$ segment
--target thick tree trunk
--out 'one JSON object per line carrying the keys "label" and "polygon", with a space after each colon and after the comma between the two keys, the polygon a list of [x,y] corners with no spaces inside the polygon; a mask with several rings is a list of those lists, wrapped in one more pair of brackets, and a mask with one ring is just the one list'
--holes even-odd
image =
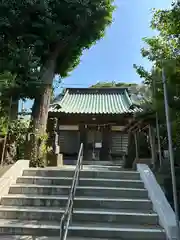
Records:
{"label": "thick tree trunk", "polygon": [[[35,99],[34,104],[32,110],[32,117],[30,127],[31,131],[34,133],[31,145],[31,151],[30,149],[31,157],[31,166],[37,166],[41,165],[38,159],[39,157],[39,153],[38,153],[41,148],[42,143],[39,143],[39,138],[38,134],[42,136],[46,133],[46,128],[48,116],[48,111],[50,103],[51,96],[52,90],[52,85],[55,71],[56,63],[57,58],[60,53],[63,52],[67,51],[68,47],[67,49],[69,43],[73,43],[74,45],[74,41],[73,39],[77,36],[71,35],[65,40],[67,41],[62,41],[58,42],[54,48],[54,49],[41,72],[41,78],[42,86],[40,94]],[[78,34],[79,30],[79,28],[77,32]]]}
{"label": "thick tree trunk", "polygon": [[42,73],[41,79],[42,85],[40,92],[41,93],[37,96],[36,96],[32,110],[32,125],[34,130],[38,130],[39,132],[39,134],[44,134],[46,129],[47,119],[48,115],[48,111],[50,103],[52,91],[52,86],[54,75],[55,68],[56,62],[57,54],[55,51],[55,54],[51,56],[51,57],[47,63]]}
{"label": "thick tree trunk", "polygon": [[32,123],[32,128],[35,132],[37,130],[40,135],[43,135],[46,131],[46,127],[48,115],[48,111],[50,103],[52,91],[52,84],[46,84],[43,86],[42,87],[40,95],[36,97],[32,110],[32,120],[31,125]]}
{"label": "thick tree trunk", "polygon": [[30,165],[34,167],[38,166],[42,166],[41,167],[45,165],[45,161],[44,157],[41,152],[42,150],[42,144],[45,144],[45,140],[42,139],[43,137],[46,133],[46,128],[48,116],[48,111],[50,103],[52,91],[52,86],[54,75],[55,66],[56,60],[56,54],[54,57],[50,59],[46,65],[47,67],[45,68],[41,78],[42,84],[42,86],[39,95],[35,97],[34,103],[32,108],[32,112],[30,128],[31,136],[29,152],[30,156],[31,163]]}
{"label": "thick tree trunk", "polygon": [[36,166],[43,167],[45,164],[45,153],[42,152],[46,143],[45,136],[46,132],[46,128],[48,116],[48,112],[50,101],[52,90],[52,85],[48,84],[47,84],[43,86],[42,87],[41,92],[39,96],[35,99],[32,111],[31,132],[32,130],[33,135],[31,135],[30,146],[30,156],[31,164],[29,164],[33,167],[38,167]]}

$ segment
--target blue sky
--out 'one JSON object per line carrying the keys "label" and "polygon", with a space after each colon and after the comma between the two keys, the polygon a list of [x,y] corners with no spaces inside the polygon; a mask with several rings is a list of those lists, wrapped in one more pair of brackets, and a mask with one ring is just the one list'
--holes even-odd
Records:
{"label": "blue sky", "polygon": [[[134,63],[150,68],[150,63],[141,57],[140,50],[143,45],[142,37],[151,36],[156,34],[149,28],[150,21],[152,17],[151,10],[153,8],[166,8],[170,7],[172,0],[115,0],[115,2],[117,9],[114,14],[114,23],[107,29],[105,37],[89,50],[83,53],[80,64],[71,74],[71,76],[63,80],[62,84],[56,89],[55,94],[59,94],[63,87],[87,87],[100,81],[110,81],[131,82],[140,83],[141,81],[133,68]],[[24,106],[29,108],[33,102],[28,101]]]}
{"label": "blue sky", "polygon": [[76,84],[86,87],[99,81],[108,81],[137,82],[141,81],[135,72],[132,65],[135,63],[149,67],[149,63],[141,58],[140,50],[143,45],[142,38],[156,34],[149,28],[149,24],[152,17],[151,10],[153,8],[166,8],[171,5],[171,0],[116,0],[117,9],[114,15],[114,21],[110,28],[107,29],[105,37],[89,50],[84,53],[81,59],[81,64],[72,72],[71,76],[63,80],[64,86],[76,86]]}

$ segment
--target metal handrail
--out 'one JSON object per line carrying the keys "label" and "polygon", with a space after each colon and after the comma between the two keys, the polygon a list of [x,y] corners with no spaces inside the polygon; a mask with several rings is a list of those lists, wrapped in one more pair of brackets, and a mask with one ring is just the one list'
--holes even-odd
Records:
{"label": "metal handrail", "polygon": [[83,151],[83,143],[81,143],[80,148],[78,155],[78,157],[74,174],[71,187],[70,192],[68,199],[68,200],[65,211],[62,216],[60,222],[60,240],[66,240],[68,232],[69,226],[70,221],[73,213],[73,207],[74,199],[78,182],[79,182],[79,177],[80,169],[82,169]]}

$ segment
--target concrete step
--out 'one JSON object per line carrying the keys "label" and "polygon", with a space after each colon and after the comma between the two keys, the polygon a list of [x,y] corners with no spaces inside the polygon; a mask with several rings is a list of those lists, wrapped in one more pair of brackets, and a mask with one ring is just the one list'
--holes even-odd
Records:
{"label": "concrete step", "polygon": [[[68,235],[75,237],[90,237],[108,238],[113,238],[117,239],[122,238],[125,240],[129,240],[129,239],[133,240],[137,239],[142,240],[153,240],[151,239],[165,240],[165,234],[163,230],[159,227],[150,225],[146,226],[136,225],[130,226],[132,225],[119,225],[99,224],[95,223],[91,224],[83,224],[74,224],[69,227]],[[59,236],[59,221],[57,222],[30,221],[10,220],[5,219],[1,219],[0,224],[0,231],[1,235],[20,235],[51,236]]]}
{"label": "concrete step", "polygon": [[[100,187],[82,186],[78,186],[76,189],[76,196],[89,196],[104,197],[109,196],[113,197],[130,198],[140,198],[147,199],[148,197],[148,192],[146,189],[126,188],[118,188]],[[23,184],[21,185],[15,185],[11,186],[9,190],[9,194],[25,194],[56,195],[69,195],[71,186],[63,186],[43,185],[34,185],[36,184],[28,185]]]}
{"label": "concrete step", "polygon": [[[80,178],[79,185],[80,186],[98,186],[115,187],[134,188],[144,188],[144,183],[140,180],[132,180],[124,179],[126,180],[117,179],[113,179],[95,178]],[[17,183],[20,184],[30,184],[49,185],[69,185],[69,187],[72,183],[73,178],[71,177],[55,177],[27,176],[22,176],[17,179]]]}
{"label": "concrete step", "polygon": [[116,165],[112,165],[112,163],[110,164],[107,162],[103,162],[103,164],[99,164],[97,161],[96,164],[93,164],[93,162],[87,162],[89,163],[85,162],[87,163],[84,162],[83,168],[85,169],[89,168],[88,169],[102,170],[101,169],[113,170],[117,171],[115,170],[122,171],[120,170],[124,171],[124,168],[123,170],[122,165],[124,164],[124,160],[123,162],[118,162],[120,163]]}
{"label": "concrete step", "polygon": [[[55,237],[51,236],[38,236],[26,235],[20,236],[22,235],[15,235],[17,236],[11,235],[12,236],[8,235],[1,235],[1,240],[60,240],[59,236]],[[67,240],[112,240],[114,239],[96,238],[88,238],[84,237],[86,238],[76,237],[67,237]]]}
{"label": "concrete step", "polygon": [[114,162],[110,161],[104,161],[100,160],[102,161],[96,161],[98,160],[95,161],[83,160],[83,165],[87,166],[86,165],[93,167],[99,166],[102,167],[117,167],[115,166],[119,167],[120,163],[124,161],[121,159],[117,160],[119,161],[112,161]]}
{"label": "concrete step", "polygon": [[[82,170],[80,173],[80,177],[85,178],[98,178],[117,179],[123,179],[136,180],[140,180],[140,175],[138,172],[134,171],[109,171],[105,170],[99,171],[101,170],[90,170],[86,169],[88,170]],[[74,173],[74,169],[60,169],[56,168],[52,169],[44,168],[30,168],[32,169],[24,170],[23,172],[23,176],[34,176],[53,177],[73,177]]]}
{"label": "concrete step", "polygon": [[110,238],[128,240],[153,240],[151,239],[165,240],[166,238],[164,230],[161,229],[161,227],[153,225],[144,226],[142,225],[119,225],[109,226],[109,224],[99,224],[94,223],[92,224],[84,224],[84,226],[81,224],[74,224],[70,227],[69,232],[69,236],[80,236],[87,237],[89,236],[94,237],[105,238],[105,237],[109,239]]}
{"label": "concrete step", "polygon": [[[138,199],[140,198],[134,199],[113,198],[93,197],[75,197],[74,206],[76,208],[87,208],[92,207],[90,208],[107,209],[105,208],[112,209],[132,209],[151,210],[152,208],[152,204],[150,200],[148,199]],[[67,202],[68,196],[53,195],[52,196],[46,195],[36,195],[10,194],[1,198],[1,204],[7,206],[45,206],[62,207],[66,206]]]}
{"label": "concrete step", "polygon": [[[83,222],[81,223],[88,222],[110,223],[125,224],[154,224],[158,225],[158,218],[157,214],[150,212],[143,212],[123,210],[122,211],[118,210],[104,210],[98,209],[94,210],[90,209],[74,209],[73,215],[72,219],[73,223],[78,222]],[[14,206],[12,207],[0,206],[0,219],[8,219],[31,220],[38,220],[55,221],[59,221],[60,217],[64,212],[64,209],[56,208],[52,208],[43,207],[39,208],[35,207],[24,207]]]}

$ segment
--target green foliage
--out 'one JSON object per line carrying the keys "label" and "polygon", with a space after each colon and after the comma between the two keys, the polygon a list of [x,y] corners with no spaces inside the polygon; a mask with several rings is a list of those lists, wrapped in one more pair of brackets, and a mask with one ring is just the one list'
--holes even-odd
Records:
{"label": "green foliage", "polygon": [[0,107],[0,112],[3,113],[7,112],[9,108],[11,96],[14,95],[15,97],[15,92],[13,90],[15,86],[16,82],[15,84],[16,75],[11,73],[7,71],[0,73],[0,94],[1,92],[0,99],[1,102]]}
{"label": "green foliage", "polygon": [[91,86],[91,88],[111,88],[116,87],[116,82],[114,81],[110,82],[99,82]]}
{"label": "green foliage", "polygon": [[[138,144],[138,155],[140,159],[145,159],[145,158],[149,159],[151,156],[150,147],[147,141],[147,139],[144,133],[143,132],[139,132],[138,134],[137,132]],[[124,167],[128,169],[132,169],[134,161],[135,161],[136,157],[136,153],[135,138],[133,132],[129,133],[128,140],[129,143],[128,146],[127,158],[125,162],[125,166]]]}
{"label": "green foliage", "polygon": [[166,142],[167,137],[164,131],[166,127],[165,122],[164,103],[164,99],[162,79],[162,66],[164,69],[167,83],[169,103],[170,110],[173,130],[173,136],[174,144],[180,146],[180,135],[178,130],[180,122],[179,120],[180,104],[180,54],[179,56],[180,43],[179,39],[180,33],[180,4],[176,4],[174,3],[171,9],[163,10],[154,10],[154,14],[151,23],[151,28],[157,30],[159,34],[157,36],[143,39],[147,47],[141,49],[141,55],[151,61],[153,66],[151,71],[147,71],[143,66],[134,65],[134,67],[139,76],[144,79],[144,83],[148,85],[152,90],[153,96],[152,101],[152,109],[157,111],[160,119],[161,127],[161,135],[164,136],[164,142]]}
{"label": "green foliage", "polygon": [[113,81],[111,82],[99,82],[94,85],[91,86],[91,88],[123,88],[127,88],[129,91],[132,97],[132,101],[133,100],[135,104],[135,102],[139,103],[149,101],[149,100],[151,97],[151,92],[149,88],[146,84],[126,83],[122,82],[117,82]]}
{"label": "green foliage", "polygon": [[124,88],[122,87],[126,88],[135,87],[133,86],[137,87],[137,84],[133,83],[129,83],[117,82],[114,81],[110,82],[99,82],[91,86],[91,88],[113,88],[120,87]]}
{"label": "green foliage", "polygon": [[8,133],[8,139],[11,143],[12,139],[15,143],[17,150],[17,154],[16,158],[18,159],[22,159],[25,158],[25,145],[27,140],[27,136],[28,130],[29,122],[22,119],[18,119],[11,122],[9,126]]}
{"label": "green foliage", "polygon": [[30,165],[32,167],[45,167],[46,163],[46,159],[47,155],[49,148],[48,150],[47,143],[48,135],[46,134],[41,136],[37,134],[38,135],[32,135],[32,136],[31,140],[27,143],[31,143],[32,140],[33,142],[33,148],[30,150],[33,152],[30,152],[30,160],[31,158]]}
{"label": "green foliage", "polygon": [[17,158],[12,160],[20,159],[24,158],[26,138],[27,138],[28,126],[29,125],[28,121],[21,119],[14,120],[9,123],[7,122],[10,120],[6,117],[0,117],[0,121],[1,137],[5,137],[7,134],[7,144],[10,144],[14,142],[17,149],[18,149],[18,155],[13,157]]}
{"label": "green foliage", "polygon": [[16,143],[17,141],[17,145],[20,144],[25,141],[28,130],[29,125],[29,121],[21,119],[19,119],[11,121],[9,127],[8,132],[11,137],[13,135],[15,138]]}
{"label": "green foliage", "polygon": [[[46,106],[48,108],[50,98],[48,89],[52,86],[54,74],[59,74],[61,78],[67,77],[80,62],[80,58],[84,50],[88,49],[100,39],[104,36],[106,28],[112,21],[112,15],[115,8],[113,4],[115,0],[76,0],[72,1],[68,0],[44,0],[40,1],[36,0],[31,1],[27,0],[21,1],[8,0],[4,1],[0,4],[0,46],[1,53],[0,60],[0,74],[7,72],[15,76],[9,89],[12,97],[21,98],[28,98],[35,99],[35,106],[32,115],[34,129],[38,125],[39,131],[42,132],[45,130],[47,115],[46,110],[42,115],[40,110]],[[35,143],[34,150],[35,152],[39,145]],[[37,123],[43,122],[42,125]]]}
{"label": "green foliage", "polygon": [[3,137],[7,134],[7,118],[5,117],[0,117],[0,136]]}
{"label": "green foliage", "polygon": [[42,83],[42,75],[43,69],[49,67],[49,60],[55,58],[56,60],[55,69],[54,73],[60,74],[61,78],[66,76],[79,64],[81,55],[84,50],[89,48],[97,41],[103,37],[107,26],[112,23],[112,13],[115,8],[113,5],[114,0],[83,0],[81,1],[77,0],[73,1],[65,0],[52,0],[32,1],[26,0],[17,2],[13,0],[3,1],[0,5],[0,44],[1,48],[0,65],[0,73],[11,72],[15,76],[15,85],[12,90],[21,98],[26,97],[35,98],[40,91]]}

